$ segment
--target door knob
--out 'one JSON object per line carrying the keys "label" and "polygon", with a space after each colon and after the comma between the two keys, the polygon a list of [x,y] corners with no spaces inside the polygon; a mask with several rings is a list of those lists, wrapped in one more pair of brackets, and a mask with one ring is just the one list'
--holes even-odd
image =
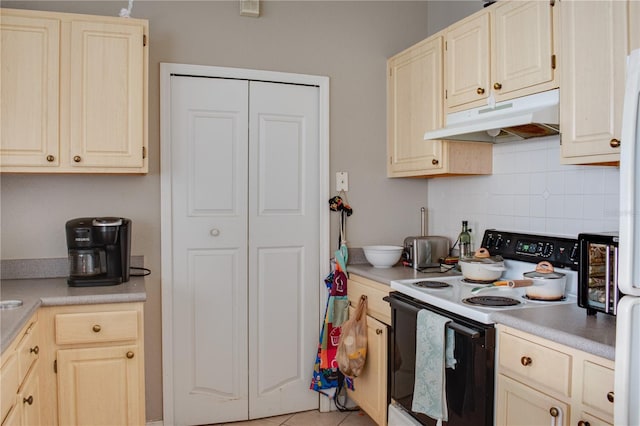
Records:
{"label": "door knob", "polygon": [[496,90],[500,90],[502,87],[501,83],[496,82],[495,84],[494,82],[493,88]]}
{"label": "door knob", "polygon": [[485,93],[485,90],[482,88],[477,88],[476,93],[477,91],[477,94],[481,95]]}
{"label": "door knob", "polygon": [[220,230],[216,228],[214,228],[210,230],[210,235],[214,237],[216,237],[220,235]]}
{"label": "door knob", "polygon": [[620,147],[621,141],[615,138],[614,138],[610,140],[610,147],[615,148],[616,148]]}
{"label": "door knob", "polygon": [[134,358],[134,352],[130,351],[129,350],[126,354],[126,356],[129,360],[130,359]]}
{"label": "door knob", "polygon": [[531,358],[527,356],[523,356],[521,359],[521,364],[524,366],[528,366],[532,364],[532,360]]}

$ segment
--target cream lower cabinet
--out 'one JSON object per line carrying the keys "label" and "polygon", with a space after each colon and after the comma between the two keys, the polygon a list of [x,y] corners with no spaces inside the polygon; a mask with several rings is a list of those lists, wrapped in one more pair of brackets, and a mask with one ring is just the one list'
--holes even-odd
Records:
{"label": "cream lower cabinet", "polygon": [[365,366],[360,376],[354,379],[354,391],[348,391],[348,396],[379,425],[387,425],[387,408],[389,403],[388,382],[388,347],[389,343],[388,328],[391,323],[391,313],[389,304],[382,299],[390,293],[390,286],[351,274],[347,285],[349,301],[351,305],[350,312],[356,307],[361,295],[366,295],[368,304],[367,319],[367,356]]}
{"label": "cream lower cabinet", "polygon": [[613,361],[605,359],[507,327],[498,325],[498,359],[496,425],[526,425],[551,424],[556,426],[565,425],[613,425],[613,384],[614,378]]}
{"label": "cream lower cabinet", "polygon": [[147,97],[148,65],[147,20],[11,9],[0,9],[1,55],[1,95],[2,123],[0,137],[0,172],[63,173],[144,173],[148,172]]}
{"label": "cream lower cabinet", "polygon": [[561,162],[565,164],[618,164],[620,151],[620,138],[625,81],[626,58],[628,51],[627,2],[614,0],[600,1],[562,0],[560,4],[561,22],[561,48],[563,53],[560,59],[561,72],[560,111],[561,145]]}
{"label": "cream lower cabinet", "polygon": [[443,76],[443,33],[438,33],[422,41],[390,58],[387,63],[387,148],[388,154],[387,173],[388,177],[429,177],[459,175],[490,174],[492,170],[492,145],[484,144],[435,140],[424,140],[424,132],[443,127],[444,123],[443,106],[444,99]]}
{"label": "cream lower cabinet", "polygon": [[46,350],[42,360],[51,367],[45,370],[45,386],[49,389],[57,389],[57,398],[48,398],[43,409],[43,417],[58,420],[53,424],[66,425],[139,425],[145,423],[143,324],[143,303],[116,304],[66,306],[41,308],[41,316],[44,324],[48,324]]}
{"label": "cream lower cabinet", "polygon": [[29,426],[42,424],[41,419],[41,396],[43,395],[40,391],[40,370],[39,356],[42,345],[38,322],[38,315],[34,314],[7,349],[2,354],[0,372],[1,378],[0,409],[1,421],[2,426]]}

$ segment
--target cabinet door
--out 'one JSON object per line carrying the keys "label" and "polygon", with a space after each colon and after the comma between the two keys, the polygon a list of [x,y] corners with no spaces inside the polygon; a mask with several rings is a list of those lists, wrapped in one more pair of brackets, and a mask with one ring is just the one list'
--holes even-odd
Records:
{"label": "cabinet door", "polygon": [[59,55],[60,21],[55,19],[21,16],[15,16],[3,9],[0,25],[1,36],[0,61],[0,93],[2,115],[0,129],[0,166],[57,166],[59,161],[58,135],[59,111],[58,103],[59,89]]}
{"label": "cabinet door", "polygon": [[540,87],[533,87],[553,80],[555,71],[552,66],[553,44],[552,9],[549,2],[539,1],[506,1],[497,3],[492,11],[492,50],[491,88],[495,92],[497,100],[513,98],[518,90],[517,96],[533,93],[540,91]]}
{"label": "cabinet door", "polygon": [[[354,381],[354,391],[348,391],[349,397],[359,405],[361,409],[367,413],[378,425],[386,425],[386,420],[388,403],[387,382],[388,337],[388,330],[386,325],[367,315],[367,355],[364,369],[360,375]],[[350,307],[350,315],[353,315],[354,309]]]}
{"label": "cabinet door", "polygon": [[531,425],[538,425],[569,426],[570,414],[568,405],[500,374],[498,376],[496,424],[500,426]]}
{"label": "cabinet door", "polygon": [[560,3],[561,9],[561,49],[564,53],[561,57],[562,68],[560,126],[562,130],[561,144],[562,162],[566,164],[580,164],[614,162],[619,160],[619,148],[616,143],[620,138],[622,105],[624,94],[626,57],[627,53],[626,3],[617,1],[589,1],[565,0]]}
{"label": "cabinet door", "polygon": [[144,412],[143,372],[141,368],[143,354],[137,345],[119,346],[59,350],[57,359],[58,375],[58,399],[59,425],[139,425],[145,423]]}
{"label": "cabinet door", "polygon": [[144,40],[144,27],[140,25],[117,24],[103,22],[71,21],[69,113],[70,164],[74,167],[114,168],[140,168],[144,167],[145,130],[146,121],[144,101],[146,92]]}
{"label": "cabinet door", "polygon": [[443,123],[443,81],[442,36],[426,40],[390,59],[388,63],[388,112],[388,150],[389,160],[387,171],[389,177],[408,176],[420,171],[438,169],[442,167],[441,156],[442,145],[440,141],[424,141],[424,132],[442,127]]}
{"label": "cabinet door", "polygon": [[490,18],[487,10],[448,27],[446,34],[446,104],[448,110],[463,109],[481,104],[486,99],[490,92],[490,52],[489,48],[490,26]]}

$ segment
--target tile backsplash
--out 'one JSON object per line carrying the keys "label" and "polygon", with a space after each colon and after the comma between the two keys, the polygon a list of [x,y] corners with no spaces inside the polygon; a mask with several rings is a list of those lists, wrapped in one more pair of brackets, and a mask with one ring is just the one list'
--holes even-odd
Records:
{"label": "tile backsplash", "polygon": [[429,229],[431,234],[445,235],[455,241],[460,230],[462,220],[468,220],[473,231],[474,245],[477,249],[485,229],[496,228],[510,231],[557,235],[575,238],[579,232],[614,231],[618,229],[619,198],[619,168],[600,166],[577,166],[560,164],[560,151],[559,138],[555,136],[535,140],[497,144],[493,148],[493,174],[489,176],[463,177],[432,179],[428,181],[428,197]]}

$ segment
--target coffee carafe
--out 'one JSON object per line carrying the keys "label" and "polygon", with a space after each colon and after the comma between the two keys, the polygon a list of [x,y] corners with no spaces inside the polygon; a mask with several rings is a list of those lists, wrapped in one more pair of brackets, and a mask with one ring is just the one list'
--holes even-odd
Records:
{"label": "coffee carafe", "polygon": [[129,280],[131,232],[131,220],[124,218],[108,217],[100,218],[80,218],[69,220],[66,224],[66,234],[70,273],[68,280],[68,286],[103,286],[120,284]]}

